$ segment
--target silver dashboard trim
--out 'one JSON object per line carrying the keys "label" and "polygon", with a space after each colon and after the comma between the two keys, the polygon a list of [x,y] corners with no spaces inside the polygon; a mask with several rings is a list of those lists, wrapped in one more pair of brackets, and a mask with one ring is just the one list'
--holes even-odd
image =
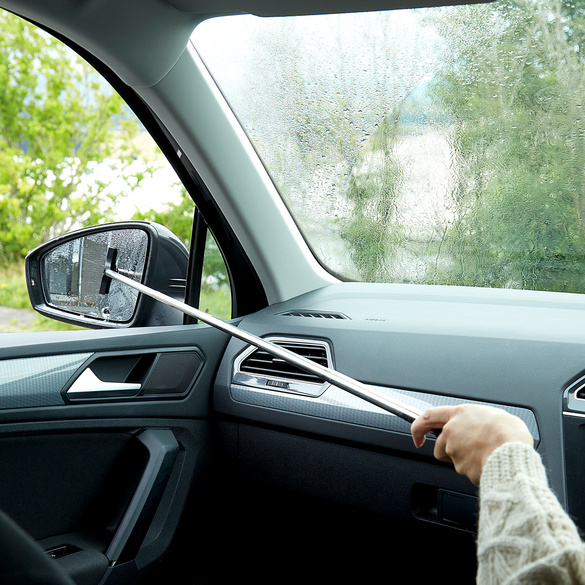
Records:
{"label": "silver dashboard trim", "polygon": [[[313,397],[278,391],[253,388],[233,383],[230,387],[231,399],[242,404],[327,420],[360,425],[377,429],[410,434],[410,423],[385,410],[330,384],[319,397]],[[537,446],[540,439],[537,423],[533,412],[525,408],[414,391],[378,386],[369,386],[374,390],[401,401],[423,411],[432,406],[453,405],[464,403],[484,404],[501,407],[522,419],[530,431]]]}
{"label": "silver dashboard trim", "polygon": [[562,414],[565,416],[568,416],[578,418],[585,418],[585,413],[579,413],[571,411],[563,410]]}

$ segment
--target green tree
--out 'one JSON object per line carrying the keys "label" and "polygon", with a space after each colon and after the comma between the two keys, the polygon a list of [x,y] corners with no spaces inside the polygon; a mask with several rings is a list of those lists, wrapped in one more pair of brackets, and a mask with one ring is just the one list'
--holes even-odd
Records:
{"label": "green tree", "polygon": [[[168,203],[162,211],[153,209],[143,212],[139,211],[135,213],[132,219],[150,221],[162,224],[170,230],[180,239],[189,250],[193,224],[194,202],[182,186],[181,191],[182,197],[180,203]],[[227,271],[223,257],[213,237],[208,231],[205,246],[205,251],[203,271],[204,288],[211,289],[228,285],[228,278]],[[206,282],[211,280],[211,285]]]}
{"label": "green tree", "polygon": [[[104,183],[87,181],[90,187],[80,188],[90,177],[94,166],[108,158],[122,171],[131,159],[130,141],[139,129],[136,122],[128,118],[123,102],[93,69],[59,42],[35,27],[6,12],[0,12],[0,181],[0,262],[7,263],[22,259],[29,249],[49,238],[72,228],[98,223],[112,217],[115,197]],[[128,191],[136,186],[141,177],[127,177]]]}
{"label": "green tree", "polygon": [[399,130],[398,121],[400,114],[398,109],[394,115],[384,119],[365,146],[352,173],[346,196],[353,204],[350,216],[341,233],[342,237],[350,244],[350,254],[364,281],[377,281],[384,280],[387,274],[387,265],[392,259],[402,236],[401,226],[395,224],[396,198],[402,183],[402,168],[399,161],[393,152]]}
{"label": "green tree", "polygon": [[138,211],[133,215],[132,220],[147,221],[155,222],[165,226],[179,238],[187,248],[189,248],[193,223],[194,202],[187,193],[184,187],[181,187],[181,201],[177,203],[167,203],[164,209],[160,210],[152,209],[144,211]]}
{"label": "green tree", "polygon": [[[457,53],[455,64],[441,74],[438,85],[442,102],[453,118],[453,156],[459,162],[454,191],[457,208],[456,219],[446,233],[441,252],[447,260],[442,266],[447,269],[427,273],[427,281],[448,281],[472,285],[583,292],[585,287],[585,171],[583,164],[585,149],[585,128],[581,110],[585,99],[584,53],[578,42],[585,34],[583,9],[555,0],[541,2],[524,1],[463,8],[456,19],[441,22],[450,50]],[[494,31],[471,48],[466,38],[482,22],[484,31]]]}
{"label": "green tree", "polygon": [[[585,93],[585,2],[541,1],[524,0],[473,6],[456,7],[427,18],[427,25],[441,35],[444,45],[443,66],[417,91],[413,90],[386,118],[366,144],[353,170],[346,196],[353,206],[342,236],[351,244],[351,254],[364,280],[401,280],[393,266],[403,263],[417,266],[415,281],[424,282],[583,292],[585,286],[585,121],[582,114]],[[449,143],[452,174],[450,192],[443,194],[449,208],[423,242],[420,229],[412,231],[398,211],[409,181],[396,146],[415,135],[428,135],[439,134]]]}

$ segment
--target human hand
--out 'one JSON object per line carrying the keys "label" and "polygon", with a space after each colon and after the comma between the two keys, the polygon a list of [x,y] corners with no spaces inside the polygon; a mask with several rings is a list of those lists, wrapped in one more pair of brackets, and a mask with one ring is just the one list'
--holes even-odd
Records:
{"label": "human hand", "polygon": [[482,405],[460,404],[462,405],[437,407],[427,410],[412,423],[411,432],[416,447],[420,448],[424,443],[426,434],[435,430],[442,430],[435,443],[434,456],[441,461],[452,462],[457,472],[466,476],[477,486],[486,460],[495,449],[506,442],[520,441],[533,446],[533,437],[521,419],[500,408]]}

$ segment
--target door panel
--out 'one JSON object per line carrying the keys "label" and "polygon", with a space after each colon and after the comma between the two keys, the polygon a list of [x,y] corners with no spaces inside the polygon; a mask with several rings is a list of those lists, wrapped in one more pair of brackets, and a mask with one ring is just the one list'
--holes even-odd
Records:
{"label": "door panel", "polygon": [[[1,336],[0,385],[0,472],[0,506],[69,572],[77,583],[116,583],[123,574],[125,584],[135,582],[157,564],[170,545],[194,481],[207,476],[210,428],[209,417],[210,389],[228,337],[206,326],[190,326],[108,332],[97,331]],[[76,385],[89,371],[94,375],[98,389]],[[133,385],[139,388],[128,395],[105,389],[117,385]]]}
{"label": "door panel", "polygon": [[[174,327],[144,328],[130,330],[21,334],[0,337],[0,370],[7,372],[20,369],[26,377],[17,393],[14,382],[0,386],[0,411],[4,422],[113,417],[182,417],[204,418],[209,415],[209,393],[221,357],[228,341],[227,335],[208,326],[195,325]],[[138,355],[154,354],[159,359],[161,355],[184,351],[194,352],[201,361],[192,388],[168,393],[162,385],[169,382],[162,373],[149,372],[159,377],[159,392],[150,385],[151,395],[90,401],[67,399],[65,392],[73,382],[76,371],[81,374],[87,365],[94,365],[101,360],[111,360],[112,369],[122,367],[112,358],[133,358]],[[108,363],[99,366],[97,371],[105,378]],[[54,362],[54,374],[46,365]],[[56,371],[67,367],[66,373]],[[34,372],[26,369],[34,366]],[[35,358],[29,362],[25,358]]]}

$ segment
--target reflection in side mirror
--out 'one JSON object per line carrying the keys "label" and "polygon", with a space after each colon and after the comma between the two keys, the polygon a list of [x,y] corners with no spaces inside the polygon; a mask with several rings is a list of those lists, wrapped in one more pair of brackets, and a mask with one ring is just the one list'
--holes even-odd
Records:
{"label": "reflection in side mirror", "polygon": [[123,328],[140,326],[179,325],[183,323],[183,315],[181,311],[149,298],[127,285],[104,277],[106,269],[111,269],[128,278],[179,300],[184,300],[189,254],[182,242],[164,226],[151,222],[132,221],[107,224],[82,229],[56,238],[40,246],[28,254],[25,262],[28,291],[33,308],[47,317],[89,328]]}
{"label": "reflection in side mirror", "polygon": [[148,235],[141,229],[122,229],[102,233],[92,234],[72,240],[58,246],[44,255],[41,260],[41,270],[47,304],[59,309],[70,310],[83,315],[108,321],[121,322],[128,322],[133,316],[138,298],[137,292],[119,283],[112,283],[107,292],[101,290],[102,282],[109,248],[117,251],[116,260],[117,271],[141,283],[148,249]]}

